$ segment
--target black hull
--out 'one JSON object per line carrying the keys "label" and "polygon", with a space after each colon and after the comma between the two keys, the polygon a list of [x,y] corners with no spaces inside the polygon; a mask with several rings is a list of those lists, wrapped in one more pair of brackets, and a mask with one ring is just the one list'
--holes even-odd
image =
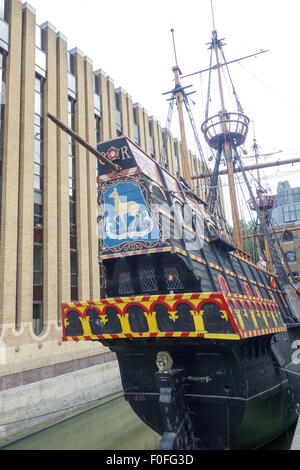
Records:
{"label": "black hull", "polygon": [[[135,413],[151,428],[162,436],[166,432],[159,402],[159,393],[155,377],[157,373],[156,358],[159,351],[167,351],[172,355],[175,369],[182,369],[186,378],[184,389],[185,400],[190,413],[193,431],[200,449],[220,450],[225,449],[242,450],[259,448],[286,431],[297,420],[296,405],[300,398],[300,388],[299,381],[300,365],[295,354],[295,341],[300,340],[300,327],[276,335],[245,340],[240,343],[216,341],[211,342],[187,339],[183,340],[169,339],[120,341],[104,343],[117,353],[125,396]],[[202,384],[196,381],[200,377],[210,377],[211,381]],[[287,372],[288,369],[295,373]]]}

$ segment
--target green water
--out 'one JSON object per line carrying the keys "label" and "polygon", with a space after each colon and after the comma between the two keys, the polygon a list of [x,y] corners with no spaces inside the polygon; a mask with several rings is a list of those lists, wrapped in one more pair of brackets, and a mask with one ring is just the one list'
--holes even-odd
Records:
{"label": "green water", "polygon": [[23,439],[2,449],[3,450],[157,450],[159,446],[160,437],[145,425],[133,412],[123,397],[108,402],[76,416]]}
{"label": "green water", "polygon": [[[119,397],[68,419],[55,425],[9,445],[1,450],[158,450],[159,447],[160,437],[145,425],[133,412],[123,397]],[[294,432],[294,429],[291,429],[275,441],[261,450],[289,450],[291,446]]]}

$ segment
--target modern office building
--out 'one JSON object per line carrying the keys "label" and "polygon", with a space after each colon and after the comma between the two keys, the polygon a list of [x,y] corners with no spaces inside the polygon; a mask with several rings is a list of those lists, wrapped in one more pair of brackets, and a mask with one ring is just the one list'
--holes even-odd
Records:
{"label": "modern office building", "polygon": [[[108,140],[122,134],[127,136],[175,175],[181,175],[182,167],[180,143],[154,118],[122,88],[115,88],[113,79],[101,70],[94,70],[92,61],[77,48],[69,50],[66,37],[49,23],[37,26],[35,9],[19,0],[0,0],[0,330],[0,405],[2,420],[29,418],[35,415],[41,394],[40,384],[46,381],[50,389],[61,380],[66,405],[80,400],[80,392],[88,399],[86,388],[99,394],[99,382],[103,388],[103,394],[118,390],[120,386],[117,363],[114,356],[99,343],[61,343],[62,329],[60,314],[61,302],[99,299],[102,279],[98,263],[96,166],[96,159],[53,124],[46,116],[46,111],[55,115],[95,147],[98,142]],[[194,173],[201,173],[200,160],[190,153],[191,164]],[[30,405],[21,392],[23,386],[32,387]],[[19,412],[14,400],[19,393]],[[48,410],[53,409],[53,400],[49,399]],[[203,197],[203,190],[198,187],[199,195]],[[100,368],[95,376],[94,366]],[[72,387],[76,381],[77,393]],[[94,382],[88,388],[89,380]],[[85,380],[80,379],[86,373]]]}
{"label": "modern office building", "polygon": [[272,214],[272,226],[280,233],[277,233],[277,238],[280,242],[281,247],[292,274],[300,282],[300,187],[292,188],[287,180],[278,184],[277,193]]}

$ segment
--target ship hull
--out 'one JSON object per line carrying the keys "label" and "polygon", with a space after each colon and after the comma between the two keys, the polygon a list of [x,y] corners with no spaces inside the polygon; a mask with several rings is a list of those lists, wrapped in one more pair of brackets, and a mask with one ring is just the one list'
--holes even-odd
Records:
{"label": "ship hull", "polygon": [[[300,395],[299,378],[294,381],[290,378],[300,372],[300,366],[292,358],[294,341],[300,340],[300,327],[293,329],[292,333],[281,333],[273,337],[251,338],[238,344],[219,341],[210,342],[198,340],[168,340],[164,339],[150,340],[110,341],[105,343],[116,353],[118,358],[125,397],[134,411],[149,427],[162,436],[166,433],[165,423],[161,412],[160,393],[156,382],[157,368],[156,364],[157,354],[161,351],[168,351],[173,360],[175,368],[183,370],[185,378],[184,391],[185,404],[189,411],[193,432],[199,449],[220,450],[224,449],[239,450],[259,448],[286,431],[297,420],[296,405]],[[289,367],[293,369],[293,374],[286,372]]]}

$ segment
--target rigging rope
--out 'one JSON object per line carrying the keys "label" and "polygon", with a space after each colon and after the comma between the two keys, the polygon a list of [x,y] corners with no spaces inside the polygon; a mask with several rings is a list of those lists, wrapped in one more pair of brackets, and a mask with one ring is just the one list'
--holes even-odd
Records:
{"label": "rigging rope", "polygon": [[244,111],[242,107],[239,99],[234,85],[230,74],[229,69],[225,56],[224,52],[222,47],[220,47],[221,52],[225,65],[232,87],[234,96],[235,96],[237,106],[238,110],[241,114],[244,114]]}
{"label": "rigging rope", "polygon": [[[208,84],[208,88],[207,99],[205,117],[205,121],[208,119],[209,115],[209,107],[211,100],[211,87],[212,69],[213,52],[213,48],[211,48],[210,62],[210,66]],[[201,74],[200,75],[201,77]]]}

